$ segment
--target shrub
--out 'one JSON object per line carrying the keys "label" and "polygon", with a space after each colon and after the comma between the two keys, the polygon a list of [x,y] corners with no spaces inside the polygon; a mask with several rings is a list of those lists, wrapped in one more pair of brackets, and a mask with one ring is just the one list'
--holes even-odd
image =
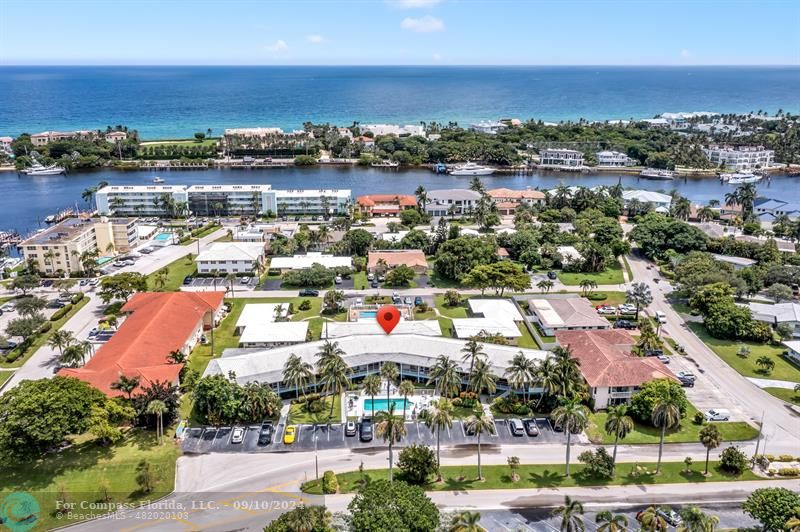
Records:
{"label": "shrub", "polygon": [[78,303],[84,298],[84,294],[82,293],[77,293],[79,294],[75,294],[71,299],[71,303],[74,305]]}
{"label": "shrub", "polygon": [[63,307],[55,312],[50,318],[50,321],[57,321],[64,317],[73,308],[71,304],[68,304]]}
{"label": "shrub", "polygon": [[299,311],[305,311],[310,310],[312,305],[311,304],[310,300],[306,299],[302,301],[298,307]]}
{"label": "shrub", "polygon": [[693,422],[698,425],[702,425],[705,421],[705,417],[703,413],[698,411],[699,412],[696,412],[693,418]]}
{"label": "shrub", "polygon": [[326,407],[325,403],[320,399],[311,401],[306,404],[306,410],[310,413],[319,413],[323,411]]}
{"label": "shrub", "polygon": [[794,460],[794,457],[791,455],[787,455],[783,454],[778,457],[778,459],[779,461],[784,462],[790,462]]}
{"label": "shrub", "polygon": [[43,334],[49,332],[52,328],[52,324],[49,322],[44,322],[39,329],[39,334]]}
{"label": "shrub", "polygon": [[322,490],[323,494],[334,494],[338,492],[339,486],[337,477],[335,473],[330,470],[324,471],[322,482]]}
{"label": "shrub", "polygon": [[614,464],[611,456],[603,446],[594,451],[588,450],[580,454],[578,458],[580,462],[585,464],[584,473],[592,478],[608,479],[612,477],[614,472]]}
{"label": "shrub", "polygon": [[591,293],[586,296],[586,298],[592,301],[599,301],[607,299],[607,294],[603,293],[595,292],[597,293]]}
{"label": "shrub", "polygon": [[400,452],[397,464],[399,469],[403,472],[404,480],[412,484],[421,485],[425,483],[429,477],[435,473],[437,469],[437,462],[435,453],[429,446],[413,444],[406,447]]}
{"label": "shrub", "polygon": [[748,460],[745,454],[736,447],[730,446],[723,451],[720,456],[720,468],[724,471],[738,475],[742,473],[748,466]]}
{"label": "shrub", "polygon": [[777,471],[777,472],[779,476],[796,476],[800,475],[800,468],[782,468]]}

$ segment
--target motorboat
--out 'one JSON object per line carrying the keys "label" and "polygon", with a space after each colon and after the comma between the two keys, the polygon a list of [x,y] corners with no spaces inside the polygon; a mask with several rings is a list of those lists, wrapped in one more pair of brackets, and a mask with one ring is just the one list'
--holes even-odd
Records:
{"label": "motorboat", "polygon": [[472,162],[468,162],[462,165],[458,165],[449,171],[450,175],[457,176],[480,176],[491,175],[496,171],[493,168],[482,166]]}
{"label": "motorboat", "polygon": [[162,184],[166,182],[163,178],[157,176],[153,178],[152,181],[155,184]]}
{"label": "motorboat", "polygon": [[30,176],[46,176],[67,174],[64,168],[54,164],[47,166],[42,165],[38,161],[34,161],[32,165],[29,167],[20,171],[20,173]]}
{"label": "motorboat", "polygon": [[400,163],[398,161],[382,160],[383,161],[372,162],[370,166],[378,168],[398,168]]}
{"label": "motorboat", "polygon": [[734,185],[759,182],[763,177],[755,174],[751,172],[736,172],[734,173],[729,173],[721,174],[720,177],[721,180],[729,184]]}
{"label": "motorboat", "polygon": [[640,177],[647,179],[662,180],[673,180],[675,175],[673,171],[662,169],[650,168],[646,168],[640,172]]}

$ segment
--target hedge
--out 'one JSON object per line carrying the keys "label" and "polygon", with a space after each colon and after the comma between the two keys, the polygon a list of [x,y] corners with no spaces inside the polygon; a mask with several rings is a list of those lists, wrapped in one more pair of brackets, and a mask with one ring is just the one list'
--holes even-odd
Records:
{"label": "hedge", "polygon": [[331,470],[324,471],[322,482],[322,490],[323,494],[333,494],[337,493],[339,489],[338,480],[335,473]]}
{"label": "hedge", "polygon": [[73,308],[73,304],[66,304],[65,306],[58,310],[50,317],[50,321],[57,321],[64,317]]}

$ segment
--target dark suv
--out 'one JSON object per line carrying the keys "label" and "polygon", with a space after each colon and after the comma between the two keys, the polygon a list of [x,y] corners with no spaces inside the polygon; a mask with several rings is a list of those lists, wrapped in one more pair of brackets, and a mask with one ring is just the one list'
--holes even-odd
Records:
{"label": "dark suv", "polygon": [[261,445],[266,445],[272,442],[273,429],[273,425],[271,421],[264,421],[261,426],[259,433],[258,443]]}
{"label": "dark suv", "polygon": [[315,297],[319,296],[319,291],[314,289],[307,288],[305,289],[304,289],[299,292],[299,296],[304,297]]}
{"label": "dark suv", "polygon": [[363,418],[360,427],[360,440],[363,442],[367,442],[372,441],[373,437],[373,427],[372,423],[371,418]]}

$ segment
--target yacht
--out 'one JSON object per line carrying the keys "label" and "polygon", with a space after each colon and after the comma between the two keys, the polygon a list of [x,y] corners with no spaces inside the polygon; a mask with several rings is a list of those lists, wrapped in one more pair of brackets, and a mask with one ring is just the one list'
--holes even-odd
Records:
{"label": "yacht", "polygon": [[380,161],[371,163],[371,167],[382,168],[395,168],[399,167],[399,162],[397,161],[384,160]]}
{"label": "yacht", "polygon": [[450,175],[459,176],[481,176],[493,174],[495,170],[493,168],[482,166],[472,162],[468,162],[464,164],[456,166],[451,170],[449,171]]}
{"label": "yacht", "polygon": [[646,168],[640,172],[640,177],[648,179],[661,180],[673,180],[675,175],[673,171],[661,169],[650,168]]}
{"label": "yacht", "polygon": [[38,161],[34,161],[30,167],[23,169],[20,173],[30,176],[45,176],[66,174],[66,170],[62,167],[53,164],[48,166],[41,165]]}
{"label": "yacht", "polygon": [[163,178],[157,176],[153,178],[152,181],[155,184],[162,184],[166,182]]}
{"label": "yacht", "polygon": [[759,182],[762,178],[762,176],[754,174],[751,172],[736,172],[734,173],[725,173],[720,175],[720,179],[724,182],[727,182],[728,184],[735,185],[749,183],[754,183]]}

